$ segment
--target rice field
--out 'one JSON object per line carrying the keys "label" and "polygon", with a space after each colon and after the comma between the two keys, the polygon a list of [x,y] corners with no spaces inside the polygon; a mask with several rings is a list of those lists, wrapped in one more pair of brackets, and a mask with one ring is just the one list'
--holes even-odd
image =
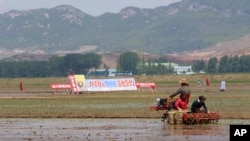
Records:
{"label": "rice field", "polygon": [[[85,92],[81,94],[68,94],[66,90],[54,91],[50,89],[50,83],[69,83],[67,77],[63,78],[0,78],[0,117],[3,118],[157,118],[162,116],[163,111],[153,111],[149,110],[150,106],[155,104],[155,99],[158,98],[166,97],[174,92],[179,86],[178,81],[184,77],[188,79],[192,91],[189,105],[200,95],[203,95],[207,97],[206,105],[211,112],[219,112],[222,118],[233,119],[250,119],[250,74],[224,74],[222,75],[202,75],[180,76],[175,75],[161,76],[135,76],[136,82],[156,82],[157,88],[153,90],[147,88],[135,91],[100,92]],[[196,85],[198,80],[204,80],[207,76],[211,82],[210,87]],[[227,87],[225,91],[220,91],[220,82],[225,79]],[[23,90],[20,90],[20,82],[22,82]]]}

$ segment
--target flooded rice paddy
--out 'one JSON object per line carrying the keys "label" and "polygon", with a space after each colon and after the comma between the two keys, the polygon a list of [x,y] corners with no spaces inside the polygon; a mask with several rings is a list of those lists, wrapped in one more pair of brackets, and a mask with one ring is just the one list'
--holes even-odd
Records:
{"label": "flooded rice paddy", "polygon": [[44,119],[18,118],[2,118],[0,121],[0,136],[1,140],[8,141],[54,141],[60,140],[61,141],[131,141],[141,141],[139,140],[148,141],[194,141],[229,141],[229,124],[250,124],[250,120],[221,120],[217,123],[213,124],[189,125],[172,125],[166,124],[160,121],[160,119],[110,119],[104,118],[96,119],[98,118],[84,119],[74,119],[76,118],[68,119],[61,118],[57,119],[49,118]]}

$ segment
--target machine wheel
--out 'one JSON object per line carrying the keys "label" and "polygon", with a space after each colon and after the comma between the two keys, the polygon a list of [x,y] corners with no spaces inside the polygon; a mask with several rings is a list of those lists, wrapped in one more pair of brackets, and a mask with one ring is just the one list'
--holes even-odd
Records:
{"label": "machine wheel", "polygon": [[167,111],[163,114],[162,119],[161,121],[165,123],[169,122],[168,121],[168,112]]}

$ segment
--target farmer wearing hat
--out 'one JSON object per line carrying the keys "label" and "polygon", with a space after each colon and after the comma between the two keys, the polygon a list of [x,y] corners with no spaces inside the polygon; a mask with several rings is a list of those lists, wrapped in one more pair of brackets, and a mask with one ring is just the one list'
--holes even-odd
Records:
{"label": "farmer wearing hat", "polygon": [[[191,91],[189,87],[189,85],[187,79],[182,79],[178,82],[181,84],[181,87],[174,93],[169,96],[169,98],[161,98],[160,97],[158,106],[159,108],[162,104],[163,105],[169,101],[169,100],[173,102],[171,102],[171,108],[174,108],[174,103],[175,105],[176,100],[173,101],[171,99],[177,95],[180,94],[180,95],[179,99],[181,97],[185,97],[184,103],[185,101],[187,106],[189,102],[189,99]],[[183,96],[184,95],[186,96]]]}
{"label": "farmer wearing hat", "polygon": [[182,79],[178,82],[181,84],[181,87],[174,93],[169,96],[171,98],[175,97],[176,95],[180,94],[180,98],[182,95],[185,95],[185,100],[187,104],[189,103],[189,99],[191,92],[191,88],[190,90],[189,85],[187,79]]}

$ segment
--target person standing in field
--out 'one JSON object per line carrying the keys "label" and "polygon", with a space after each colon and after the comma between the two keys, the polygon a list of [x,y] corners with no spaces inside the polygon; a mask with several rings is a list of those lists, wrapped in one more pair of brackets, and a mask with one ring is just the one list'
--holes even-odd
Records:
{"label": "person standing in field", "polygon": [[185,96],[185,100],[184,100],[188,106],[189,100],[189,98],[191,93],[191,89],[189,88],[189,84],[187,80],[188,79],[183,78],[185,79],[181,79],[179,82],[181,85],[180,89],[179,87],[177,91],[169,96],[171,98],[173,98],[179,94],[180,94],[180,96],[181,98],[184,94]]}
{"label": "person standing in field", "polygon": [[209,77],[206,77],[205,82],[206,82],[206,86],[209,87],[210,86],[210,82],[208,78]]}

